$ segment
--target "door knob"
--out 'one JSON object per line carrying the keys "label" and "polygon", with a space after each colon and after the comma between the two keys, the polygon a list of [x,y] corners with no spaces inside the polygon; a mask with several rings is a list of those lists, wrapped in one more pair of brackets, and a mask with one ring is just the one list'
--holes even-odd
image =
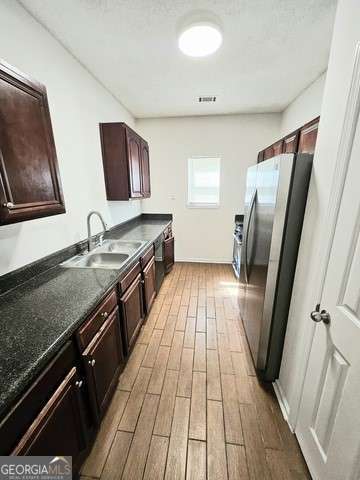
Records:
{"label": "door knob", "polygon": [[5,202],[7,203],[3,203],[3,207],[8,208],[13,208],[14,206],[15,205],[11,202]]}
{"label": "door knob", "polygon": [[313,312],[311,312],[310,316],[313,321],[317,323],[322,322],[325,324],[330,324],[330,322],[331,318],[329,313],[325,310],[324,309],[320,311],[320,304],[318,304]]}

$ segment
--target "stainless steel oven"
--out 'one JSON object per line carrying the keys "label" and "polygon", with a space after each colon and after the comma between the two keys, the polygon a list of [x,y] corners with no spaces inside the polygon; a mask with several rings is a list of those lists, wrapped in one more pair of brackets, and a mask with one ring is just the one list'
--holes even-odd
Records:
{"label": "stainless steel oven", "polygon": [[232,263],[235,275],[239,279],[240,275],[241,255],[242,243],[243,221],[243,215],[236,215],[235,220],[235,230],[233,236],[233,259]]}

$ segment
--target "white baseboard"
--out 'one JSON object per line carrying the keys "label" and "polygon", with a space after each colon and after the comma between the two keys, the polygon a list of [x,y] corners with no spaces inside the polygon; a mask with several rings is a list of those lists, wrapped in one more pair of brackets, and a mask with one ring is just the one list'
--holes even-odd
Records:
{"label": "white baseboard", "polygon": [[273,387],[280,407],[282,414],[288,425],[292,433],[294,433],[294,429],[289,422],[289,418],[290,410],[289,405],[287,401],[278,379],[273,382]]}
{"label": "white baseboard", "polygon": [[185,258],[176,258],[175,261],[181,263],[181,262],[196,263],[201,263],[226,264],[230,264],[233,262],[226,259],[215,260],[213,259]]}

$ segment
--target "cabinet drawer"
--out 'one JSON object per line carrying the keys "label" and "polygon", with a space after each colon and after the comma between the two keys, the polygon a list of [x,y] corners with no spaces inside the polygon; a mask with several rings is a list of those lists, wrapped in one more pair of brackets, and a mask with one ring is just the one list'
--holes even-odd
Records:
{"label": "cabinet drawer", "polygon": [[86,447],[86,438],[79,387],[81,384],[75,367],[73,367],[33,422],[11,454],[14,455],[45,455],[52,456],[60,451],[62,456],[72,456],[75,473],[78,468],[81,456]]}
{"label": "cabinet drawer", "polygon": [[114,289],[101,303],[94,312],[85,323],[81,326],[76,335],[78,344],[81,352],[88,346],[88,345],[101,326],[112,311],[116,307],[117,303],[117,297]]}
{"label": "cabinet drawer", "polygon": [[120,287],[122,294],[129,287],[141,271],[141,267],[139,262],[137,262],[128,272],[120,282]]}
{"label": "cabinet drawer", "polygon": [[151,246],[140,259],[142,269],[146,268],[145,267],[154,255],[154,245],[151,245]]}

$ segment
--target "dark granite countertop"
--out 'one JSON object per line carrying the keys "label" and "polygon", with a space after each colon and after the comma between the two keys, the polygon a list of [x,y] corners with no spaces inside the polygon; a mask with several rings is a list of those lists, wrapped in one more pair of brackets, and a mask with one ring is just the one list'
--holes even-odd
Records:
{"label": "dark granite countertop", "polygon": [[122,273],[130,267],[152,243],[159,237],[170,222],[169,218],[149,218],[145,215],[112,230],[106,237],[116,239],[147,241],[146,245],[119,270],[68,268],[57,265],[37,275],[23,284],[0,296],[0,418],[7,411],[14,401],[36,377],[70,337],[109,290],[114,287]]}

